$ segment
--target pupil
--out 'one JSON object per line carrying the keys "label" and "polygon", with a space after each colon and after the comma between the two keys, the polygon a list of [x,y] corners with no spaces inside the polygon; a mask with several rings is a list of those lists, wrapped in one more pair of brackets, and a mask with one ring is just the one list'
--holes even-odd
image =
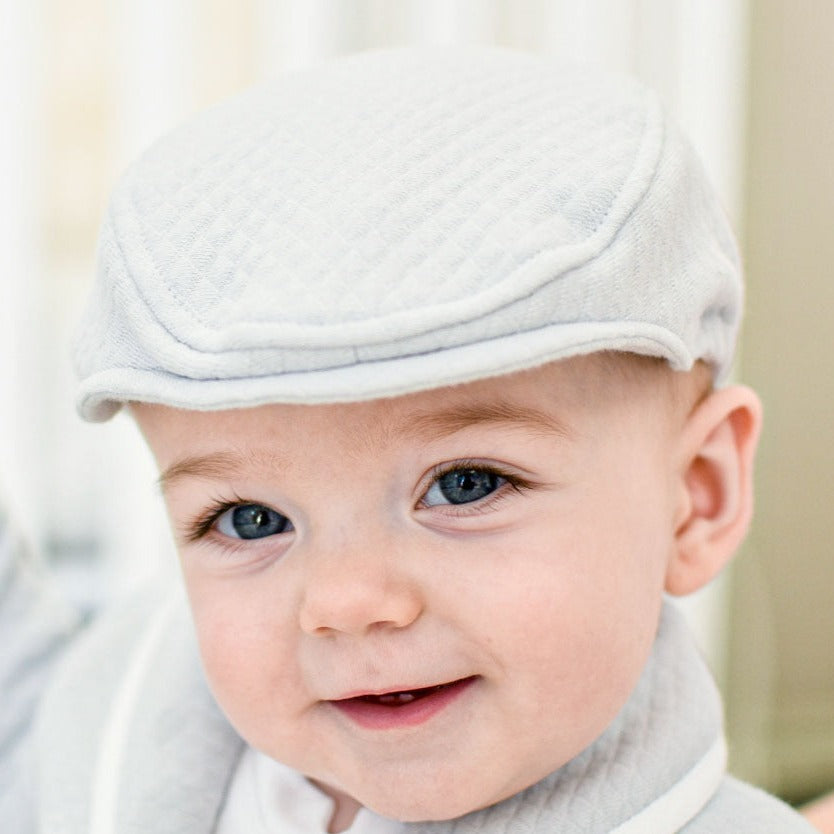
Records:
{"label": "pupil", "polygon": [[233,526],[238,535],[244,539],[260,538],[282,532],[288,527],[288,519],[275,511],[259,505],[245,505],[235,508],[233,515]]}
{"label": "pupil", "polygon": [[440,478],[439,487],[444,497],[452,504],[459,504],[472,502],[484,497],[494,491],[497,487],[497,476],[491,472],[473,469],[457,470],[447,473]]}

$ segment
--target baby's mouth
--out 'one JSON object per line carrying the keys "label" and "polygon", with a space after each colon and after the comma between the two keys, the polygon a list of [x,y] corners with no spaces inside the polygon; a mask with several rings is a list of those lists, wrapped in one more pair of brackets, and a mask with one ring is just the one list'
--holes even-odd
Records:
{"label": "baby's mouth", "polygon": [[366,703],[390,707],[399,707],[428,696],[461,683],[461,680],[448,683],[435,685],[423,688],[385,693],[376,695],[369,694],[359,696],[355,698],[346,700],[357,700]]}
{"label": "baby's mouth", "polygon": [[365,693],[329,702],[349,719],[365,728],[379,730],[390,729],[421,724],[443,711],[466,692],[479,676],[471,676],[446,683],[425,687],[376,693]]}

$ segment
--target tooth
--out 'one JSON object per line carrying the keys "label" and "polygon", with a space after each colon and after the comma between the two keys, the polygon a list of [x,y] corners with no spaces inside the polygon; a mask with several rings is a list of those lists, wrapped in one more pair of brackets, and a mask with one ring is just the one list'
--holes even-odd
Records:
{"label": "tooth", "polygon": [[409,692],[401,692],[397,693],[389,693],[378,696],[378,703],[385,705],[397,705],[409,703],[415,699],[415,695]]}

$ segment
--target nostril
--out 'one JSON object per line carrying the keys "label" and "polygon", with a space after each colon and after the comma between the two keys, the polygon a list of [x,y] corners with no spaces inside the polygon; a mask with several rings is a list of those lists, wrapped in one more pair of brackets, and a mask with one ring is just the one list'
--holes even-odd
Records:
{"label": "nostril", "polygon": [[341,633],[360,635],[407,627],[419,617],[422,610],[421,596],[417,589],[406,583],[394,583],[378,576],[371,578],[343,577],[343,581],[310,582],[304,592],[299,613],[300,627],[307,633],[320,636],[326,636]]}

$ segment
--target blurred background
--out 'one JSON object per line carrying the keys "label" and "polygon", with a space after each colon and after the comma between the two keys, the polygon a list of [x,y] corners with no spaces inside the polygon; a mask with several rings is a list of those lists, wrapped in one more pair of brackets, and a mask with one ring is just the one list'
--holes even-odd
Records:
{"label": "blurred background", "polygon": [[727,578],[685,608],[725,693],[733,772],[797,802],[834,785],[834,511],[834,444],[829,433],[834,425],[834,94],[834,3],[822,0],[398,0],[0,0],[0,480],[0,495],[73,600],[91,613],[161,572],[177,570],[150,459],[128,419],[121,416],[105,426],[84,426],[74,414],[67,345],[94,268],[97,231],[109,189],[124,166],[154,139],[193,113],[253,83],[348,52],[398,44],[499,44],[632,73],[656,89],[693,140],[729,212],[742,244],[748,275],[748,311],[736,376],[758,389],[766,404],[766,427],[757,478],[757,517],[751,538]]}

